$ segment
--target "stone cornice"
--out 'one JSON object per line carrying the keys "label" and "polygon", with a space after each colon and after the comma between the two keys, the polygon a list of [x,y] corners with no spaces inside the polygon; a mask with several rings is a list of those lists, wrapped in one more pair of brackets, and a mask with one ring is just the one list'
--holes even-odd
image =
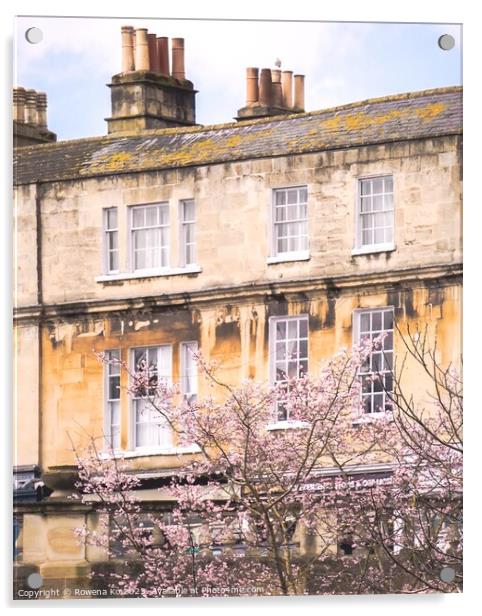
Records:
{"label": "stone cornice", "polygon": [[14,321],[41,321],[60,318],[71,319],[81,316],[150,309],[169,306],[174,308],[246,301],[269,297],[286,296],[302,294],[308,297],[323,292],[331,295],[380,287],[391,288],[406,284],[414,285],[435,284],[446,286],[462,276],[462,263],[446,263],[420,267],[401,268],[390,272],[382,271],[359,274],[352,274],[298,278],[294,280],[266,281],[239,285],[230,285],[181,293],[149,294],[148,296],[82,300],[56,304],[31,305],[14,308]]}

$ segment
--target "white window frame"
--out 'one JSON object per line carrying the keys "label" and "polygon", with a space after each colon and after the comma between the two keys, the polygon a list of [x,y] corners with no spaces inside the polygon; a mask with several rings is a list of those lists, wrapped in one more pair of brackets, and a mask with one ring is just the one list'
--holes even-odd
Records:
{"label": "white window frame", "polygon": [[[188,199],[183,199],[179,201],[179,261],[180,267],[194,267],[197,263],[197,240],[196,235],[197,213],[196,201],[192,198]],[[192,203],[194,211],[194,219],[187,221],[185,219],[185,203]],[[191,226],[191,224],[193,229],[194,241],[190,242],[186,242],[185,233],[186,227]],[[193,260],[188,261],[187,256],[187,245],[193,246],[194,257]]]}
{"label": "white window frame", "polygon": [[[293,186],[288,186],[274,187],[270,189],[269,229],[269,235],[270,255],[267,260],[268,264],[289,261],[304,260],[308,260],[310,256],[309,225],[309,196],[308,185],[304,184],[298,184]],[[277,227],[284,222],[286,224],[287,221],[276,221],[276,195],[282,191],[297,190],[306,190],[306,218],[297,220],[292,222],[306,223],[306,248],[282,252],[278,252],[277,237]],[[302,203],[298,201],[295,205]]]}
{"label": "white window frame", "polygon": [[[103,218],[102,222],[103,228],[103,270],[105,275],[119,274],[120,268],[120,258],[119,235],[119,212],[116,206],[103,208],[102,214]],[[108,215],[109,211],[116,211],[117,225],[115,228],[108,228]],[[117,269],[110,269],[110,252],[117,252],[117,259],[118,265]],[[112,250],[110,247],[110,236],[116,233],[117,241],[117,249]]]}
{"label": "white window frame", "polygon": [[[151,273],[156,274],[156,273],[168,271],[170,268],[171,255],[170,257],[171,241],[170,233],[171,231],[171,215],[169,201],[162,201],[160,202],[137,204],[129,206],[128,211],[129,228],[128,237],[129,270],[136,275],[145,275]],[[135,266],[134,243],[134,236],[135,232],[144,229],[163,229],[167,227],[166,259],[166,263],[155,267],[137,268]],[[134,212],[142,208],[155,207],[153,206],[165,208],[167,210],[168,218],[168,223],[163,225],[159,224],[151,227],[135,228],[133,224],[134,220]],[[157,248],[161,254],[160,258],[162,262],[162,241]]]}
{"label": "white window frame", "polygon": [[[355,224],[355,238],[354,247],[352,251],[352,255],[360,255],[381,252],[386,252],[395,250],[395,214],[396,208],[395,197],[396,193],[395,186],[395,177],[392,172],[361,176],[356,179],[356,183]],[[362,217],[361,206],[361,186],[363,181],[370,180],[382,179],[386,178],[392,178],[392,206],[391,210],[379,210],[378,213],[392,212],[392,242],[374,243],[364,245],[362,241],[362,226],[361,221]]]}
{"label": "white window frame", "polygon": [[[118,374],[112,374],[112,367],[117,364],[106,363],[104,366],[104,422],[105,448],[114,451],[119,451],[121,448],[121,411],[120,378],[121,374],[120,363],[118,363]],[[110,398],[110,378],[119,377],[119,398]],[[117,355],[116,361],[120,362],[121,357],[121,353],[120,349],[110,349],[105,352],[106,358],[109,362],[114,359],[113,354]],[[114,402],[118,402],[118,410],[119,424],[113,424],[112,420],[112,407]],[[118,426],[118,444],[113,439],[113,425]]]}
{"label": "white window frame", "polygon": [[[299,322],[303,321],[306,322],[306,337],[296,337],[298,349],[300,341],[306,340],[306,358],[296,357],[297,363],[306,360],[307,372],[309,371],[309,315],[305,314],[290,316],[282,316],[270,317],[269,322],[269,358],[270,362],[269,369],[270,384],[273,386],[280,382],[276,378],[276,366],[277,362],[276,351],[277,342],[276,333],[276,329],[278,324],[283,321],[287,323],[295,321]],[[289,416],[280,419],[279,414],[279,408],[273,408],[274,423],[270,424],[270,428],[282,427],[288,425],[294,424],[298,425],[301,422],[290,420]],[[299,332],[299,324],[298,326],[298,334]],[[284,340],[288,340],[287,336]]]}
{"label": "white window frame", "polygon": [[[356,347],[361,341],[361,318],[363,314],[381,312],[383,320],[385,312],[391,312],[392,316],[392,329],[387,331],[383,323],[383,330],[374,330],[377,332],[391,332],[392,336],[392,368],[389,370],[383,370],[379,371],[382,375],[392,374],[392,392],[393,390],[393,377],[395,369],[395,311],[393,306],[381,306],[383,307],[363,308],[354,310],[353,315],[353,343]],[[376,393],[383,393],[383,404],[384,410],[380,411],[373,411],[367,412],[360,410],[356,420],[362,419],[367,420],[371,418],[390,415],[391,411],[385,409],[387,396],[384,389],[380,392],[374,392],[372,385],[372,391],[369,397],[373,400]],[[360,372],[360,376],[369,375],[371,372]],[[364,396],[362,391],[360,393],[362,403]],[[370,336],[373,332],[372,327],[370,329]],[[371,315],[370,320],[373,320]]]}
{"label": "white window frame", "polygon": [[[196,362],[192,358],[190,362],[188,354],[193,352],[198,353],[198,341],[185,341],[180,343],[180,378],[181,392],[183,399],[188,402],[196,400],[198,393],[198,371]],[[194,383],[194,388],[191,387],[191,391],[188,391],[187,382],[188,384],[187,373],[190,367],[193,371],[190,377],[191,383]]]}
{"label": "white window frame", "polygon": [[[173,433],[169,426],[166,428],[169,432],[169,440],[165,444],[149,445],[137,445],[137,407],[136,402],[143,399],[132,396],[130,402],[130,449],[136,452],[154,453],[160,451],[173,449]],[[167,370],[168,374],[163,377],[169,385],[172,383],[172,344],[159,344],[157,345],[152,345],[136,347],[130,349],[130,359],[131,373],[134,374],[136,370],[135,357],[136,351],[152,349],[157,349],[157,367],[160,363],[161,349],[168,349],[168,359],[169,369]],[[162,423],[162,418],[159,413],[159,419]],[[154,423],[147,421],[146,423]]]}

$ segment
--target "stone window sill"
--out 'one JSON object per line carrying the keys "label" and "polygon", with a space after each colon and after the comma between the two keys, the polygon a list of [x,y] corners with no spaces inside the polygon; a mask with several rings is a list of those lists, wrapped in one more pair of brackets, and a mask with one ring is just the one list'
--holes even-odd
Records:
{"label": "stone window sill", "polygon": [[359,415],[352,420],[352,425],[361,425],[370,423],[385,419],[386,420],[393,421],[393,414],[390,412],[375,412],[373,413],[367,413],[363,415]]}
{"label": "stone window sill", "polygon": [[396,250],[396,247],[394,243],[387,243],[385,244],[373,245],[354,248],[351,253],[352,256],[358,256],[371,254],[375,253],[386,252],[391,252]]}
{"label": "stone window sill", "polygon": [[[194,445],[179,447],[174,447],[155,448],[151,447],[141,448],[134,450],[118,450],[114,451],[114,457],[127,459],[151,456],[160,456],[175,455],[201,453],[200,447],[194,444]],[[106,459],[110,457],[109,452],[105,452],[103,455]]]}
{"label": "stone window sill", "polygon": [[267,425],[266,429],[270,431],[277,430],[283,430],[299,428],[306,428],[311,424],[298,420],[294,421],[284,420],[285,421],[280,421],[272,423]]}
{"label": "stone window sill", "polygon": [[190,266],[175,268],[167,268],[152,270],[145,270],[129,273],[122,273],[100,276],[95,279],[95,281],[100,283],[122,281],[126,280],[150,278],[154,277],[186,275],[193,274],[197,274],[202,272],[202,268],[197,265],[190,265]]}
{"label": "stone window sill", "polygon": [[307,251],[299,251],[297,252],[280,254],[280,255],[268,257],[267,264],[273,264],[286,262],[297,261],[310,260],[310,253]]}

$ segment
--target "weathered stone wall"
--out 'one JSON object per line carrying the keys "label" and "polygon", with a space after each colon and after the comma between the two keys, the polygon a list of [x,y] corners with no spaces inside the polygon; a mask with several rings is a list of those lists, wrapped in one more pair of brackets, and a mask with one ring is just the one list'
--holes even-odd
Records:
{"label": "weathered stone wall", "polygon": [[[401,287],[360,288],[355,291],[345,288],[289,293],[254,301],[239,300],[229,304],[189,306],[181,308],[155,307],[104,315],[85,315],[47,324],[42,331],[43,363],[42,408],[42,461],[45,472],[50,468],[74,463],[71,439],[77,448],[86,445],[90,436],[101,437],[103,432],[103,367],[94,353],[110,349],[121,349],[121,358],[129,364],[129,349],[150,345],[173,344],[173,381],[180,382],[180,342],[197,340],[204,358],[218,361],[217,378],[231,385],[238,385],[244,377],[264,382],[269,379],[269,319],[274,316],[308,314],[309,318],[309,364],[311,373],[316,374],[324,361],[341,348],[352,345],[352,319],[354,309],[393,306],[398,327],[402,335],[427,327],[431,345],[437,336],[438,358],[444,364],[458,362],[460,351],[460,281],[446,281],[405,284]],[[126,450],[133,449],[129,433],[130,401],[125,389],[128,385],[128,374],[124,371],[121,382],[121,446]],[[135,457],[130,464],[138,468],[174,467],[181,463],[175,455]],[[424,391],[425,385],[414,364],[408,362],[405,371],[406,382],[415,393]],[[401,360],[405,351],[401,340],[395,340],[395,348]],[[208,384],[199,378],[199,395],[208,394]]]}
{"label": "weathered stone wall", "polygon": [[[459,138],[453,136],[335,151],[131,175],[127,174],[46,185],[42,187],[42,261],[44,302],[49,304],[176,293],[192,293],[213,288],[323,276],[362,275],[396,269],[461,261],[461,234]],[[153,277],[111,282],[95,282],[102,273],[102,208],[118,206],[121,271],[127,272],[127,212],[130,205],[169,201],[171,228],[171,267],[179,267],[179,199],[194,198],[196,203],[198,264],[203,270],[199,274]],[[358,177],[380,173],[394,174],[395,251],[352,257],[355,235],[355,208]],[[268,264],[270,223],[271,188],[308,185],[310,261]],[[32,226],[26,219],[18,228],[19,263],[23,264],[32,245]],[[20,189],[21,211],[33,217],[34,208],[33,190]],[[31,303],[33,297],[18,297],[22,304]]]}
{"label": "weathered stone wall", "polygon": [[34,324],[23,324],[14,329],[14,404],[17,411],[14,416],[14,431],[13,438],[14,466],[38,464],[39,458],[40,435],[39,398],[39,327]]}

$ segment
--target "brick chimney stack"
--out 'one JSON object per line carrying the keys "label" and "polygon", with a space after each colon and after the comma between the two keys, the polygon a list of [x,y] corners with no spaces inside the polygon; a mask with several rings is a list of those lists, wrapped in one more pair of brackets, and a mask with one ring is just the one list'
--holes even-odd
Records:
{"label": "brick chimney stack", "polygon": [[294,75],[294,96],[293,92],[293,71],[281,71],[280,66],[282,62],[278,61],[276,70],[265,68],[261,69],[250,67],[246,69],[246,105],[238,110],[237,121],[248,119],[299,113],[304,112],[304,75]]}
{"label": "brick chimney stack", "polygon": [[171,46],[172,72],[169,66],[169,42],[167,37],[159,37],[144,28],[135,28],[125,25],[121,30],[122,52],[122,72],[113,76],[110,84],[111,92],[111,117],[107,118],[108,133],[129,133],[158,128],[195,125],[195,91],[192,83],[185,77],[185,59],[184,38],[172,38]]}

